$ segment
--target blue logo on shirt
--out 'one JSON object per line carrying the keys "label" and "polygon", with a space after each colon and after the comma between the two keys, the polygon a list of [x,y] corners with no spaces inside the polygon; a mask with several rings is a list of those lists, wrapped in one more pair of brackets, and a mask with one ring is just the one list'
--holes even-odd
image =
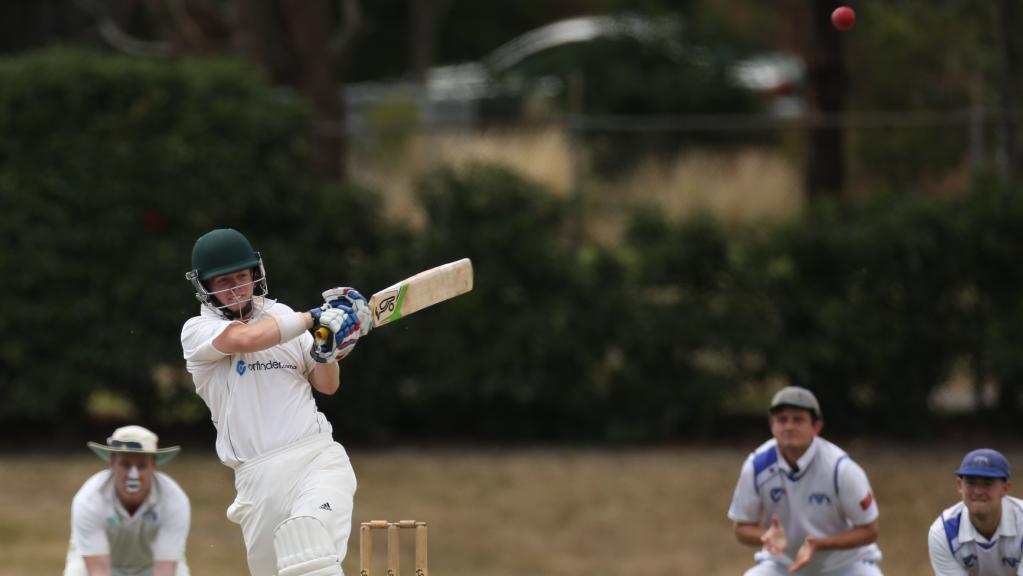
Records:
{"label": "blue logo on shirt", "polygon": [[812,504],[824,505],[825,504],[830,505],[831,503],[830,497],[823,493],[814,493],[809,496],[809,502]]}
{"label": "blue logo on shirt", "polygon": [[780,501],[780,500],[784,495],[786,491],[782,488],[773,488],[770,492],[770,496],[772,501],[776,503]]}
{"label": "blue logo on shirt", "polygon": [[239,375],[244,375],[244,374],[246,370],[246,365],[244,361],[242,360],[238,360],[236,364],[236,371],[237,371]]}
{"label": "blue logo on shirt", "polygon": [[241,375],[247,370],[255,371],[276,370],[298,370],[298,366],[289,362],[283,362],[273,359],[265,362],[257,361],[246,364],[239,360],[239,362],[236,368]]}
{"label": "blue logo on shirt", "polygon": [[1002,557],[1002,563],[1011,567],[1012,568],[1016,568],[1020,563],[1020,558],[1008,558]]}
{"label": "blue logo on shirt", "polygon": [[967,555],[962,558],[963,565],[967,568],[972,568],[977,562],[977,556],[973,555]]}
{"label": "blue logo on shirt", "polygon": [[147,521],[152,522],[156,522],[158,519],[158,514],[155,509],[150,509],[145,513],[144,518]]}

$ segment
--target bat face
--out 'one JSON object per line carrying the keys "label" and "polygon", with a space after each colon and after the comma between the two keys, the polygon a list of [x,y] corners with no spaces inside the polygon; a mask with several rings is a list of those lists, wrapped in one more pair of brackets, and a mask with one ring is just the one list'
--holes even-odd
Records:
{"label": "bat face", "polygon": [[[369,300],[368,305],[372,314],[374,328],[390,323],[425,308],[467,292],[473,288],[473,271],[472,264],[468,257],[460,260],[439,266],[419,273],[374,294]],[[323,345],[327,342],[330,332],[322,326],[315,331],[314,336],[318,345]]]}
{"label": "bat face", "polygon": [[471,261],[466,258],[424,271],[376,293],[369,299],[369,306],[373,315],[374,327],[379,327],[425,308],[472,290],[473,283],[473,270]]}

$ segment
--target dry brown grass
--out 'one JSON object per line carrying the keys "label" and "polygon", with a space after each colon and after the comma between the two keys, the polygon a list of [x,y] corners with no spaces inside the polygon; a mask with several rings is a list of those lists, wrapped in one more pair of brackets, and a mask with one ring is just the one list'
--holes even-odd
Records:
{"label": "dry brown grass", "polygon": [[457,170],[471,163],[500,164],[548,187],[555,194],[563,195],[568,193],[573,184],[573,168],[568,137],[561,129],[530,129],[471,131],[450,131],[419,133],[381,147],[370,153],[354,152],[353,176],[378,188],[384,196],[385,213],[388,217],[416,224],[421,223],[422,215],[416,208],[414,187],[419,178],[440,166],[451,166]]}
{"label": "dry brown grass", "polygon": [[612,182],[593,182],[589,191],[588,214],[592,236],[599,241],[613,242],[619,235],[632,209],[641,206],[653,207],[671,219],[678,220],[698,214],[709,215],[727,226],[788,219],[800,213],[805,205],[800,172],[780,150],[760,147],[749,147],[724,151],[697,150],[681,153],[667,162],[648,158],[634,170]]}
{"label": "dry brown grass", "polygon": [[[535,449],[531,450],[402,450],[378,452],[350,449],[359,480],[354,521],[411,518],[430,522],[430,568],[439,575],[485,574],[495,576],[538,574],[554,576],[637,574],[738,575],[751,565],[752,551],[736,543],[725,515],[741,461],[751,447],[618,450]],[[2,576],[59,574],[67,547],[70,498],[81,483],[101,464],[87,453],[68,456],[7,456],[0,459],[0,551]],[[930,574],[926,550],[926,530],[937,514],[956,499],[951,472],[967,447],[895,448],[853,443],[845,445],[869,472],[881,508],[883,567],[888,575],[913,576]],[[214,458],[213,454],[187,453],[164,469],[183,485],[193,502],[193,525],[187,551],[195,576],[246,574],[240,531],[223,516],[234,494],[231,473]],[[351,539],[345,567],[348,574],[358,573],[357,535]],[[411,535],[407,535],[403,565],[411,572]],[[1023,452],[1008,452],[1009,460],[1023,461]],[[383,538],[378,532],[377,549],[382,561]]]}
{"label": "dry brown grass", "polygon": [[423,216],[415,207],[413,188],[417,179],[434,168],[445,165],[459,168],[474,162],[502,164],[545,186],[555,194],[565,197],[581,189],[585,196],[587,232],[595,241],[612,242],[618,239],[630,209],[643,205],[655,206],[671,218],[681,218],[697,213],[711,214],[728,225],[792,217],[803,209],[802,181],[798,168],[780,148],[756,147],[714,151],[697,149],[684,152],[668,160],[648,159],[632,170],[612,180],[601,180],[585,169],[586,161],[563,128],[555,126],[501,130],[424,133],[411,135],[371,151],[356,151],[353,163],[354,175],[380,189],[384,197],[385,213],[392,218],[418,224]]}

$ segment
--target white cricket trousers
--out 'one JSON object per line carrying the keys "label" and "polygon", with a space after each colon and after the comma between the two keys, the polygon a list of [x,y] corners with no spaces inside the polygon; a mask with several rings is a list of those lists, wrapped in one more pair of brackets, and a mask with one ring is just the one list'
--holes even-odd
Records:
{"label": "white cricket trousers", "polygon": [[252,576],[277,576],[277,562],[272,532],[282,521],[295,516],[314,516],[324,523],[336,546],[337,554],[344,559],[351,530],[356,478],[344,448],[333,440],[330,433],[314,435],[241,464],[235,470],[236,499],[227,510],[228,519],[240,525],[246,547],[248,566]]}
{"label": "white cricket trousers", "polygon": [[[794,574],[806,576],[884,576],[876,562],[862,560],[840,568],[824,572],[812,572],[800,571]],[[746,571],[744,576],[793,576],[787,570],[787,566],[771,561],[763,561]]]}

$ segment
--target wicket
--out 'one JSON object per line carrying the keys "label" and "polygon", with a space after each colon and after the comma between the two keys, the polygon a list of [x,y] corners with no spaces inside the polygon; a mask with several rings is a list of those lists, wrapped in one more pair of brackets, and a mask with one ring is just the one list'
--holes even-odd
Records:
{"label": "wicket", "polygon": [[414,529],[415,535],[415,576],[428,576],[427,559],[427,522],[418,522],[414,520],[401,520],[397,522],[391,522],[384,520],[374,520],[360,524],[360,576],[372,576],[373,541],[372,530],[377,529],[387,529],[387,576],[400,576],[400,529]]}

